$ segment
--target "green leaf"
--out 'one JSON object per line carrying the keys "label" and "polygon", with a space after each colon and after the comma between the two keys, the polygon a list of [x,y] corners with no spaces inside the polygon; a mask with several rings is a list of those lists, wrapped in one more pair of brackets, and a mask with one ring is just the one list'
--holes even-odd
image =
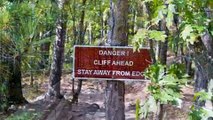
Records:
{"label": "green leaf", "polygon": [[135,112],[136,116],[136,120],[139,120],[140,118],[140,100],[138,98],[136,101],[136,108]]}
{"label": "green leaf", "polygon": [[180,35],[183,39],[184,40],[189,43],[191,44],[195,44],[194,43],[197,39],[199,35],[196,31],[199,31],[197,32],[202,31],[202,27],[193,26],[189,24],[187,25],[186,25],[184,29],[181,33],[181,35]]}
{"label": "green leaf", "polygon": [[212,36],[213,34],[213,30],[209,32],[211,33]]}
{"label": "green leaf", "polygon": [[154,40],[159,41],[165,42],[165,40],[167,36],[165,33],[165,31],[162,31],[152,30],[150,31],[149,32],[149,38]]}
{"label": "green leaf", "polygon": [[150,95],[141,108],[141,112],[139,113],[141,113],[141,117],[143,118],[147,118],[149,113],[152,112],[154,113],[157,112],[157,102],[154,97]]}
{"label": "green leaf", "polygon": [[165,76],[164,77],[161,81],[159,81],[160,86],[161,85],[168,85],[166,86],[171,85],[177,85],[177,83],[178,79],[174,78],[175,77],[171,74],[169,74]]}
{"label": "green leaf", "polygon": [[172,101],[173,99],[173,97],[172,96],[168,94],[166,90],[161,90],[161,94],[160,94],[159,98],[162,104],[163,102],[165,104],[169,102],[167,101]]}
{"label": "green leaf", "polygon": [[209,117],[213,117],[213,111],[209,109],[207,109],[203,107],[203,113],[205,114],[202,114],[202,120],[208,120]]}
{"label": "green leaf", "polygon": [[176,77],[180,79],[184,78],[186,73],[185,66],[184,64],[174,64],[170,65],[168,70],[168,74],[172,74],[176,76]]}
{"label": "green leaf", "polygon": [[187,40],[187,42],[191,43],[189,44],[194,44],[194,43],[197,39],[198,36],[200,36],[194,33],[191,33],[189,38],[185,40]]}
{"label": "green leaf", "polygon": [[139,50],[139,49],[145,41],[148,35],[148,31],[145,29],[139,29],[135,35],[134,34],[133,40],[133,44],[134,48],[133,49],[134,51]]}
{"label": "green leaf", "polygon": [[149,110],[153,112],[156,112],[157,110],[157,103],[153,96],[149,96],[148,101],[149,106],[150,106]]}
{"label": "green leaf", "polygon": [[169,30],[170,28],[171,27],[172,27],[174,20],[174,14],[176,13],[175,6],[174,4],[169,4],[168,7],[168,11],[166,19],[166,25]]}
{"label": "green leaf", "polygon": [[193,30],[191,25],[187,25],[183,28],[185,29],[181,32],[181,36],[184,40],[188,39],[189,36],[190,38],[190,35]]}
{"label": "green leaf", "polygon": [[54,39],[47,38],[45,39],[44,39],[36,41],[33,42],[33,45],[40,45],[46,43],[54,41],[52,40]]}
{"label": "green leaf", "polygon": [[172,12],[168,12],[166,20],[166,25],[169,30],[170,28],[171,27],[172,27],[174,19],[174,16]]}
{"label": "green leaf", "polygon": [[165,66],[160,64],[154,64],[150,66],[145,73],[145,76],[150,79],[152,83],[159,83],[159,82],[163,77],[165,73]]}
{"label": "green leaf", "polygon": [[195,101],[197,99],[200,101],[211,100],[212,94],[207,92],[204,91],[206,90],[202,90],[196,93],[195,94],[193,100]]}
{"label": "green leaf", "polygon": [[158,6],[154,14],[154,16],[155,16],[153,20],[152,20],[154,24],[155,22],[156,26],[158,24],[160,20],[164,19],[164,16],[166,13],[167,12],[166,7],[165,5],[162,5]]}

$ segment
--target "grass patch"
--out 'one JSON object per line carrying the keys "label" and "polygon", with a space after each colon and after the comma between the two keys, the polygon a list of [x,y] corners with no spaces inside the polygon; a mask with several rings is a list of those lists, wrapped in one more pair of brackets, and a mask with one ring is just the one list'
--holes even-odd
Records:
{"label": "grass patch", "polygon": [[5,120],[36,120],[42,115],[39,113],[32,112],[26,111],[23,112],[18,114],[13,114],[6,118]]}

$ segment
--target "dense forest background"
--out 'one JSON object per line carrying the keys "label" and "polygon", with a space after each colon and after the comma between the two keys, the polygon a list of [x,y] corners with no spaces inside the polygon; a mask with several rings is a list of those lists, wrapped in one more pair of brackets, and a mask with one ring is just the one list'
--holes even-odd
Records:
{"label": "dense forest background", "polygon": [[[142,106],[139,101],[136,104],[136,119],[149,117],[147,113],[154,112],[153,118],[162,120],[164,116],[164,104],[170,104],[177,105],[181,103],[181,89],[188,85],[193,86],[194,90],[193,104],[189,113],[189,119],[194,120],[206,119],[213,116],[212,110],[213,94],[213,0],[112,0],[0,0],[0,99],[0,111],[7,111],[10,106],[20,104],[27,103],[22,91],[24,77],[30,77],[29,83],[33,88],[38,87],[35,79],[44,74],[49,76],[49,82],[48,89],[45,94],[47,100],[52,98],[61,99],[63,96],[60,91],[61,85],[60,83],[62,74],[68,72],[72,71],[74,45],[90,45],[133,46],[134,50],[144,47],[150,47],[150,54],[152,58],[152,64],[144,74],[150,81],[148,87],[149,97]],[[124,101],[116,101],[120,97],[124,97],[124,82],[118,82],[108,81],[106,86],[119,86],[118,90],[110,87],[111,93],[117,93],[112,99],[108,93],[106,103],[107,105],[106,118],[110,120],[114,118],[120,120],[124,119]],[[78,96],[81,92],[82,80],[78,80],[77,85],[77,89],[73,94],[73,103],[78,102]],[[113,115],[112,103],[108,102],[113,99],[118,107],[118,114]],[[206,105],[206,101],[211,102],[211,107]],[[150,109],[154,105],[157,109]]]}

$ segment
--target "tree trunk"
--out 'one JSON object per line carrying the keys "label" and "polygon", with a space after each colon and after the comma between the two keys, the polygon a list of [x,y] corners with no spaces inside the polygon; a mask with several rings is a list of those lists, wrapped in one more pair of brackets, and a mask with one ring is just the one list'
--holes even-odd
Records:
{"label": "tree trunk", "polygon": [[157,63],[156,62],[156,59],[154,49],[153,40],[150,39],[149,42],[150,52],[153,64]]}
{"label": "tree trunk", "polygon": [[[168,64],[167,63],[167,58],[168,42],[168,38],[166,38],[165,42],[160,42],[159,45],[159,57],[158,55],[159,59],[159,62],[164,65]],[[156,116],[155,120],[163,120],[164,114],[164,107],[162,103],[159,103],[158,108],[159,106],[159,110]],[[167,35],[167,37],[169,33],[167,28],[166,25],[166,20],[164,19],[160,21],[159,24],[159,28],[161,31],[165,31]]]}
{"label": "tree trunk", "polygon": [[[168,43],[168,39],[166,38],[165,42],[162,42],[158,45],[160,45],[159,48],[159,59],[160,63],[166,65],[167,61],[167,55]],[[163,20],[161,20],[159,24],[159,28],[161,31],[165,31],[168,37],[168,29],[166,27],[166,22],[164,18]]]}
{"label": "tree trunk", "polygon": [[[49,71],[49,52],[51,43],[50,42],[46,42],[42,44],[41,44],[40,48],[41,54],[41,60],[39,65],[40,69],[48,69]],[[39,40],[40,38],[41,40],[47,38],[51,39],[51,36],[55,35],[55,33],[51,27],[51,30],[47,31],[46,33],[40,32],[39,36]]]}
{"label": "tree trunk", "polygon": [[27,102],[23,96],[22,92],[21,77],[21,58],[20,56],[16,56],[15,59],[12,60],[8,60],[9,71],[10,75],[9,76],[8,93],[8,103],[11,104],[18,104],[25,103]]}
{"label": "tree trunk", "polygon": [[[213,65],[212,61],[213,55],[213,46],[212,37],[208,31],[206,31],[201,38],[201,44],[200,42],[199,46],[195,46],[197,49],[197,47],[201,47],[202,50],[208,54],[203,54],[203,52],[200,52],[194,51],[195,57],[195,63],[196,67],[195,76],[195,92],[199,92],[199,91],[203,90],[207,91],[208,89],[208,84],[209,80],[213,79],[213,71],[212,69]],[[205,102],[201,102],[197,100],[196,100],[195,104],[197,107],[204,106],[205,104]],[[203,47],[202,45],[203,43]]]}
{"label": "tree trunk", "polygon": [[[127,46],[128,44],[128,31],[127,27],[128,11],[128,0],[110,0],[110,24],[109,22],[110,27],[108,39],[108,43],[112,46]],[[125,107],[124,103],[125,87],[125,83],[122,81],[107,81],[106,96],[106,120],[124,120],[125,118]]]}
{"label": "tree trunk", "polygon": [[48,67],[49,61],[49,56],[50,42],[46,43],[41,44],[40,48],[41,52],[41,56],[40,69],[44,69]]}
{"label": "tree trunk", "polygon": [[[86,26],[84,29],[84,22],[85,14],[85,10],[84,8],[81,12],[81,16],[79,28],[78,43],[78,44],[83,45],[84,43],[84,35],[86,34],[84,34]],[[79,78],[78,83],[77,90],[76,91],[73,95],[73,99],[72,102],[78,102],[78,97],[81,91],[82,86],[82,82],[84,82],[80,79]],[[85,6],[86,4],[86,0],[83,0],[82,2],[82,6]]]}
{"label": "tree trunk", "polygon": [[[84,22],[85,14],[85,10],[84,8],[81,12],[81,14],[79,26],[79,38],[78,39],[79,43],[77,44],[83,45],[84,43],[84,33],[85,35],[84,26]],[[85,6],[86,2],[86,0],[83,0],[82,2],[82,6]]]}
{"label": "tree trunk", "polygon": [[[208,84],[211,79],[213,79],[213,59],[213,40],[212,35],[208,32],[210,31],[206,30],[201,37],[201,39],[200,44],[197,44],[197,46],[196,45],[194,50],[195,58],[195,63],[196,67],[195,76],[195,92],[200,92],[198,91],[203,90],[208,91]],[[210,19],[212,19],[213,15],[211,10],[208,9],[210,8],[205,8],[206,17],[207,17]],[[201,102],[197,100],[196,99],[195,105],[196,107],[200,107],[205,105],[205,102]],[[202,49],[202,52],[196,50],[197,47],[199,47]],[[211,91],[213,91],[212,89]]]}
{"label": "tree trunk", "polygon": [[75,93],[73,95],[72,103],[78,103],[78,97],[81,91],[82,85],[82,80],[79,80],[78,83],[77,89]]}
{"label": "tree trunk", "polygon": [[99,7],[100,10],[99,11],[100,17],[101,21],[100,19],[101,26],[101,30],[100,31],[101,35],[101,39],[105,38],[104,37],[104,20],[103,16],[102,5],[101,5],[103,1],[104,0],[100,0],[102,1],[100,2],[99,3],[100,9]]}
{"label": "tree trunk", "polygon": [[73,28],[73,42],[74,40],[73,44],[75,45],[77,43],[76,38],[77,38],[76,25],[76,0],[73,0],[72,6],[73,8],[73,12],[72,16],[73,26],[72,24]]}
{"label": "tree trunk", "polygon": [[191,56],[190,53],[187,53],[185,58],[183,59],[185,60],[186,72],[187,75],[192,76],[193,75],[192,66],[192,61],[190,57]]}
{"label": "tree trunk", "polygon": [[[18,104],[27,103],[27,102],[23,95],[22,90],[21,62],[21,57],[20,50],[17,45],[16,40],[21,40],[18,38],[14,38],[16,37],[19,35],[21,35],[16,31],[19,31],[19,26],[21,26],[21,25],[20,21],[15,20],[14,22],[10,21],[12,26],[10,27],[13,28],[8,31],[6,29],[1,31],[2,32],[9,33],[11,39],[4,39],[4,37],[1,37],[0,44],[0,91],[0,111],[2,110],[6,110],[8,106],[9,105],[14,104]],[[17,14],[14,14],[10,13],[12,11],[7,11],[9,12],[11,19],[17,18]],[[10,1],[17,5],[21,5],[19,4],[23,1],[22,0],[19,0],[15,1]],[[3,35],[5,34],[0,34]]]}
{"label": "tree trunk", "polygon": [[66,31],[67,15],[64,9],[65,1],[66,0],[59,0],[57,1],[60,12],[57,20],[56,27],[56,37],[54,45],[53,57],[53,61],[51,65],[51,69],[50,73],[49,84],[48,95],[51,96],[58,98],[62,98],[62,95],[60,93],[60,83],[62,72],[63,63],[64,57],[64,47],[66,35]]}
{"label": "tree trunk", "polygon": [[[154,64],[157,62],[156,57],[157,59],[156,55],[159,53],[155,52],[155,50],[154,46],[156,42],[155,42],[151,39],[149,39],[150,55],[151,53],[152,63]],[[147,2],[146,4],[144,4],[143,8],[143,12],[148,15],[148,20],[152,21],[151,20],[151,14],[150,16],[151,10],[150,6]]]}
{"label": "tree trunk", "polygon": [[131,22],[132,22],[130,26],[130,30],[129,34],[131,35],[135,35],[136,34],[135,30],[136,20],[135,22],[136,16],[136,10],[134,8],[132,11],[133,17],[132,15]]}

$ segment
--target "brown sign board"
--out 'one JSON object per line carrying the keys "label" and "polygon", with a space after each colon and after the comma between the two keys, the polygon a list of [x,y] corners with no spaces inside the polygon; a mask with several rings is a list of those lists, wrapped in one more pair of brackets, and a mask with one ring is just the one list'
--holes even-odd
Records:
{"label": "brown sign board", "polygon": [[138,51],[133,52],[133,48],[131,47],[103,46],[75,46],[74,49],[74,58],[73,73],[73,77],[76,79],[94,79],[115,80],[144,80],[143,72],[151,63],[151,59],[148,48],[143,48]]}

